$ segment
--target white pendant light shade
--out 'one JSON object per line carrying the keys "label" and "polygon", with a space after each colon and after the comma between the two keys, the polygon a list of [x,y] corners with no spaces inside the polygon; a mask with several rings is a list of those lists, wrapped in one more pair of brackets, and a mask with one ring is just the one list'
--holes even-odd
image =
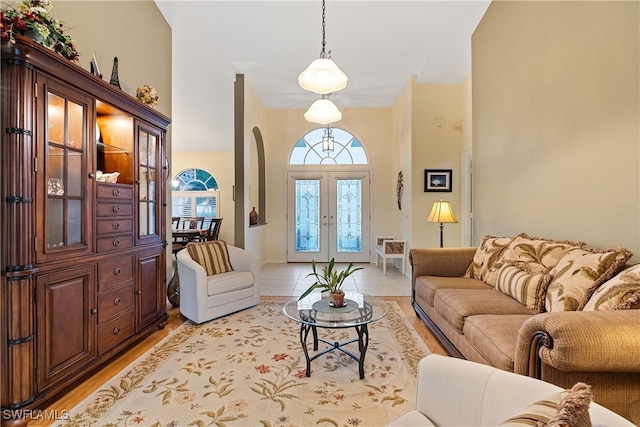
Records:
{"label": "white pendant light shade", "polygon": [[339,91],[343,89],[347,86],[348,78],[344,72],[336,65],[334,61],[326,57],[323,57],[313,60],[310,65],[298,75],[298,82],[301,88],[319,94],[326,94]]}
{"label": "white pendant light shade", "polygon": [[322,99],[316,100],[304,114],[304,116],[307,121],[324,125],[339,121],[342,119],[342,114],[333,102],[323,97]]}

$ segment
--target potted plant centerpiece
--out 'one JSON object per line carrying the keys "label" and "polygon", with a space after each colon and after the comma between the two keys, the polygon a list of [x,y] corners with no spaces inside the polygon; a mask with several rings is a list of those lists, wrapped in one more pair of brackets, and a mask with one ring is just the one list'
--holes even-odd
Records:
{"label": "potted plant centerpiece", "polygon": [[299,297],[299,301],[304,298],[316,289],[321,289],[323,293],[326,291],[330,293],[331,301],[335,307],[342,307],[344,304],[344,291],[342,290],[342,286],[345,279],[356,271],[364,269],[360,267],[353,268],[353,262],[350,263],[346,269],[339,272],[334,270],[335,260],[333,257],[328,264],[324,268],[320,274],[317,270],[315,260],[312,261],[312,273],[309,273],[306,277],[314,276],[317,280]]}

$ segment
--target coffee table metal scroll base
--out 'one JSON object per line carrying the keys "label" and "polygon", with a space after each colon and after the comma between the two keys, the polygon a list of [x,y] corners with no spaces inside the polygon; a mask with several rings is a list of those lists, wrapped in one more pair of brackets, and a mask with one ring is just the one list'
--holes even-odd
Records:
{"label": "coffee table metal scroll base", "polygon": [[[358,337],[344,342],[332,342],[318,337],[316,326],[303,323],[301,323],[300,336],[300,340],[306,360],[306,376],[310,378],[311,370],[311,362],[326,353],[338,349],[359,363],[359,378],[364,379],[364,361],[369,341],[369,337],[368,328],[366,323],[355,327]],[[320,341],[332,346],[310,357],[307,347],[307,338],[311,330],[313,337],[313,351],[318,351],[318,342]],[[346,349],[345,346],[358,341],[358,345],[360,356],[358,357]]]}

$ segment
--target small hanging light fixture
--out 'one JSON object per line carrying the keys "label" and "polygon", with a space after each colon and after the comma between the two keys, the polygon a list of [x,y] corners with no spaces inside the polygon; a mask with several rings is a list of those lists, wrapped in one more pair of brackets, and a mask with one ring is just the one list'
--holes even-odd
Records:
{"label": "small hanging light fixture", "polygon": [[325,125],[342,120],[342,114],[340,111],[332,101],[328,99],[328,95],[323,95],[322,98],[315,101],[304,114],[304,117],[307,121],[324,125]]}
{"label": "small hanging light fixture", "polygon": [[332,152],[334,149],[334,139],[332,133],[332,129],[328,126],[327,126],[324,133],[322,140],[322,145],[324,153],[325,152]]}
{"label": "small hanging light fixture", "polygon": [[331,51],[326,51],[326,43],[325,38],[326,34],[325,27],[325,0],[322,0],[322,45],[320,58],[316,59],[303,71],[298,75],[298,82],[301,88],[319,94],[326,94],[335,92],[344,89],[347,85],[348,78],[344,72],[339,68],[331,58]]}

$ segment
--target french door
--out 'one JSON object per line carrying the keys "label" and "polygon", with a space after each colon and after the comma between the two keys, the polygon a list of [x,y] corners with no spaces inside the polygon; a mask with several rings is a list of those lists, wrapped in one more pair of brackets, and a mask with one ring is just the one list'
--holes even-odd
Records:
{"label": "french door", "polygon": [[312,172],[298,172],[290,171],[287,175],[287,237],[288,245],[287,258],[289,262],[326,262],[333,258],[338,262],[370,262],[369,240],[370,230],[369,199],[369,171],[355,172],[326,171]]}

